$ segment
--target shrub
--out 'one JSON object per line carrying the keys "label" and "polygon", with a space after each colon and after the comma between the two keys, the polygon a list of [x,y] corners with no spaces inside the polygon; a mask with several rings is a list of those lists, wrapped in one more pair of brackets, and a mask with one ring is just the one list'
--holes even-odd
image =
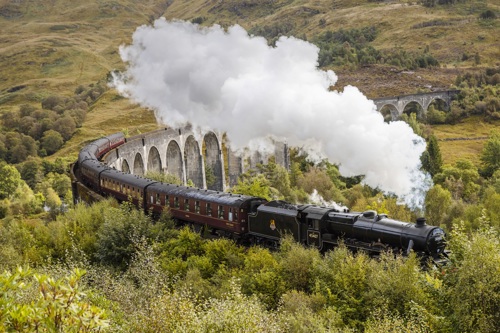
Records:
{"label": "shrub", "polygon": [[480,18],[483,19],[490,20],[496,19],[496,15],[494,11],[489,9],[480,14]]}
{"label": "shrub", "polygon": [[245,257],[242,280],[242,291],[248,295],[255,295],[270,309],[276,309],[278,305],[282,295],[285,291],[285,281],[281,275],[278,261],[268,250],[257,247],[251,247]]}
{"label": "shrub", "polygon": [[291,237],[285,237],[282,241],[279,254],[279,263],[282,277],[286,284],[288,289],[309,292],[313,286],[314,276],[314,270],[320,259],[320,255],[317,249],[313,248],[305,248],[304,246],[293,241]]}
{"label": "shrub", "polygon": [[500,305],[500,245],[498,232],[492,229],[483,221],[482,229],[468,236],[459,225],[450,238],[450,248],[452,252],[452,260],[454,264],[447,269],[444,281],[447,293],[445,303],[453,326],[451,331],[464,332],[497,332],[500,325],[500,317],[497,310]]}
{"label": "shrub", "polygon": [[110,265],[124,269],[136,251],[136,245],[140,240],[149,238],[152,224],[150,218],[144,214],[142,210],[135,209],[130,203],[124,203],[118,208],[110,208],[104,211],[104,222],[97,232],[97,246],[96,257],[101,263]]}
{"label": "shrub", "polygon": [[63,98],[60,97],[55,95],[51,95],[51,96],[44,98],[41,103],[43,109],[50,110],[52,110],[63,103]]}
{"label": "shrub", "polygon": [[[14,273],[6,271],[0,275],[0,286],[2,286],[0,302],[0,326],[9,332],[104,332],[109,325],[105,311],[93,305],[87,300],[85,292],[80,285],[80,281],[85,271],[76,269],[69,275],[63,278],[57,279],[45,274],[37,274],[30,270],[19,267]],[[33,291],[32,286],[38,289],[38,293]]]}
{"label": "shrub", "polygon": [[481,169],[481,174],[486,177],[491,177],[496,170],[500,169],[500,132],[493,132],[488,140],[484,146],[480,156],[482,168]]}
{"label": "shrub", "polygon": [[335,308],[345,323],[352,327],[361,327],[361,323],[365,320],[370,310],[365,305],[364,298],[371,283],[370,279],[370,275],[373,268],[369,259],[366,255],[362,254],[356,256],[342,244],[340,247],[326,253],[325,257],[316,266],[313,272],[314,292],[324,297],[327,305]]}
{"label": "shrub", "polygon": [[41,148],[45,150],[47,154],[47,155],[51,155],[57,151],[61,148],[64,142],[64,140],[60,133],[54,130],[50,130],[45,132],[44,132],[43,136],[41,140]]}

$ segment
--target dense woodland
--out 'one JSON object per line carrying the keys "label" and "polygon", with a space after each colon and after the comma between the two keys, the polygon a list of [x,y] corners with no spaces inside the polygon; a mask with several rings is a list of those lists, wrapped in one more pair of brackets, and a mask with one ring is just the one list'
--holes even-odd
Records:
{"label": "dense woodland", "polygon": [[[76,144],[72,140],[88,132],[90,112],[98,113],[110,91],[105,74],[74,87],[53,89],[42,94],[14,95],[26,88],[22,82],[0,92],[0,332],[417,332],[498,332],[500,328],[500,130],[490,132],[476,159],[461,158],[447,164],[441,152],[443,143],[435,134],[436,126],[460,124],[472,118],[495,125],[500,118],[500,67],[486,61],[479,52],[462,52],[459,61],[474,66],[458,72],[449,88],[462,90],[448,110],[438,103],[432,105],[426,114],[410,107],[400,119],[427,140],[427,149],[422,156],[422,168],[432,176],[433,186],[427,193],[423,210],[409,209],[396,198],[364,185],[362,176],[346,178],[339,173],[338,166],[325,161],[313,164],[299,148],[292,148],[290,171],[270,161],[243,174],[232,192],[302,203],[311,202],[313,193],[317,192],[325,202],[336,201],[357,212],[372,209],[399,220],[413,221],[424,213],[429,224],[441,226],[447,231],[451,262],[444,267],[424,266],[412,253],[408,258],[389,252],[379,258],[370,258],[364,253],[355,253],[342,246],[323,254],[285,238],[277,251],[256,247],[243,247],[228,239],[216,239],[173,221],[166,210],[158,221],[128,204],[107,200],[90,205],[73,204],[68,169],[87,137]],[[357,71],[367,66],[383,66],[400,71],[434,68],[437,72],[448,61],[428,47],[418,50],[386,49],[373,45],[381,27],[369,25],[332,30],[320,19],[318,33],[313,36],[297,33],[298,21],[253,24],[248,33],[266,37],[271,46],[280,35],[295,35],[316,44],[319,49],[318,65],[327,68]],[[497,28],[498,12],[471,1],[425,0],[414,4],[430,10],[470,5],[481,26]],[[251,10],[262,8],[273,11],[287,1],[220,1],[212,10],[221,8],[241,19]],[[20,15],[14,2],[0,3],[0,13],[3,17]],[[450,25],[451,21],[444,18],[413,26],[413,30]],[[190,14],[191,20],[200,24],[213,21],[206,13]],[[180,181],[168,175],[148,174],[149,177],[171,182]],[[176,1],[163,1],[154,10],[165,9]],[[322,11],[312,8],[307,16],[319,15]],[[66,25],[58,25],[57,31],[71,29]],[[111,9],[107,4],[102,12],[107,15]],[[115,96],[111,100],[118,104],[121,98]],[[332,1],[332,5],[342,5],[343,1]],[[364,1],[370,5],[382,1]]]}

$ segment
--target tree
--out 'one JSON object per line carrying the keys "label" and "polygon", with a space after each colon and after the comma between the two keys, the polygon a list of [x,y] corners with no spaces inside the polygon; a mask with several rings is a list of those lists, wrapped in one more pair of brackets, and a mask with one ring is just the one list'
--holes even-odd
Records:
{"label": "tree", "polygon": [[124,203],[118,208],[110,208],[104,212],[104,222],[99,228],[97,232],[97,250],[96,254],[97,258],[101,263],[113,265],[124,269],[137,249],[135,245],[140,240],[149,236],[152,225],[150,218],[144,214],[142,210],[135,209],[130,203]]}
{"label": "tree", "polygon": [[294,241],[292,237],[287,236],[281,240],[281,243],[279,255],[279,262],[281,269],[281,275],[287,285],[288,289],[307,292],[311,290],[314,282],[314,271],[316,266],[320,261],[320,256],[319,251],[315,248],[306,248],[301,244]]}
{"label": "tree", "polygon": [[421,125],[420,124],[417,119],[417,113],[415,112],[411,112],[410,116],[409,116],[405,113],[401,115],[400,119],[405,122],[413,129],[414,133],[420,136],[422,136],[424,131],[423,130]]}
{"label": "tree", "polygon": [[37,156],[37,144],[34,139],[28,136],[21,133],[13,132],[7,132],[5,135],[4,143],[7,150],[5,160],[10,163],[15,164],[20,163],[24,161],[30,156]]}
{"label": "tree", "polygon": [[476,166],[470,161],[466,159],[461,159],[456,162],[454,166],[447,165],[443,166],[442,171],[434,176],[433,180],[437,184],[439,184],[451,192],[455,200],[462,199],[469,202],[473,202],[477,201],[480,187],[479,183],[480,177]]}
{"label": "tree", "polygon": [[490,136],[483,149],[480,157],[481,163],[481,174],[485,177],[491,177],[495,171],[500,168],[500,131],[493,131]]}
{"label": "tree", "polygon": [[304,189],[308,193],[312,193],[315,188],[321,196],[322,195],[324,199],[328,201],[332,199],[329,195],[329,191],[334,185],[329,175],[323,170],[319,168],[315,167],[311,167],[303,176],[298,182],[298,186]]}
{"label": "tree", "polygon": [[12,195],[21,183],[21,176],[18,170],[13,166],[4,163],[0,165],[0,199],[8,198]]}
{"label": "tree", "polygon": [[449,213],[451,208],[452,202],[452,198],[451,193],[440,185],[436,184],[428,191],[425,200],[425,214],[429,224],[439,226],[445,219]]}
{"label": "tree", "polygon": [[286,200],[290,201],[292,200],[291,196],[292,192],[290,178],[287,170],[282,166],[271,161],[266,165],[259,165],[259,169],[261,173],[263,173],[270,184],[270,187],[276,190]]}
{"label": "tree", "polygon": [[45,150],[47,154],[47,155],[51,155],[57,151],[61,148],[64,142],[62,135],[58,132],[54,130],[49,130],[45,132],[44,132],[43,136],[41,140],[41,148]]}
{"label": "tree", "polygon": [[214,172],[211,166],[205,162],[204,165],[205,165],[205,169],[206,185],[210,188],[216,181],[217,180]]}
{"label": "tree", "polygon": [[71,116],[67,115],[55,121],[53,125],[53,129],[61,134],[61,135],[65,141],[69,140],[73,134],[76,128],[76,122]]}
{"label": "tree", "polygon": [[52,217],[53,218],[55,218],[60,211],[61,205],[62,207],[62,202],[60,198],[53,188],[49,187],[50,188],[47,188],[44,194],[46,200],[45,203],[46,206],[49,210]]}
{"label": "tree", "polygon": [[49,172],[44,180],[39,187],[43,191],[48,188],[52,188],[56,192],[59,197],[63,197],[66,195],[67,191],[71,189],[71,179],[65,174],[59,173]]}
{"label": "tree", "polygon": [[272,194],[269,182],[262,173],[252,177],[242,177],[238,180],[238,184],[232,188],[232,192],[235,193],[249,195],[264,198],[267,200],[272,200]]}
{"label": "tree", "polygon": [[244,293],[249,295],[251,294],[255,295],[265,304],[270,308],[276,308],[280,301],[282,295],[285,291],[285,282],[280,274],[279,263],[269,250],[258,247],[250,247],[246,255],[244,261],[244,267],[242,279],[242,289]]}
{"label": "tree", "polygon": [[22,164],[20,171],[22,179],[29,185],[31,189],[35,189],[37,185],[41,182],[42,177],[43,177],[41,165],[41,160],[38,158],[30,158]]}
{"label": "tree", "polygon": [[434,135],[430,135],[426,150],[422,156],[422,167],[427,171],[433,176],[441,171],[442,167],[442,159],[439,146],[437,139]]}
{"label": "tree", "polygon": [[51,95],[43,99],[41,103],[43,109],[54,110],[54,108],[63,103],[63,99],[60,97],[55,95]]}

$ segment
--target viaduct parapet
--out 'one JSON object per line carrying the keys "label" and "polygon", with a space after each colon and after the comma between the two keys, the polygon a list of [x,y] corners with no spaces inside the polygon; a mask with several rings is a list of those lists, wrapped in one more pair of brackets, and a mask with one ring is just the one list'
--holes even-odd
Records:
{"label": "viaduct parapet", "polygon": [[410,103],[414,102],[420,105],[424,113],[426,113],[430,104],[435,100],[441,100],[445,102],[447,108],[449,109],[453,97],[457,95],[461,90],[449,90],[447,91],[442,91],[426,93],[414,94],[397,96],[393,97],[388,97],[373,99],[378,111],[380,112],[384,106],[388,106],[390,110],[391,114],[392,120],[396,120],[402,115],[404,111],[406,106]]}
{"label": "viaduct parapet", "polygon": [[[103,162],[118,170],[136,175],[143,176],[149,171],[172,174],[179,178],[185,186],[190,180],[196,187],[222,191],[237,184],[238,177],[250,167],[254,167],[258,163],[267,162],[269,156],[262,156],[256,153],[247,159],[237,155],[225,146],[222,133],[214,132],[209,132],[202,136],[195,134],[189,126],[179,129],[167,128],[135,136],[127,139],[126,143],[110,152],[104,157]],[[277,142],[275,152],[275,162],[285,167],[289,166],[288,153],[288,148],[286,144]],[[210,175],[211,182],[207,185],[207,175]]]}

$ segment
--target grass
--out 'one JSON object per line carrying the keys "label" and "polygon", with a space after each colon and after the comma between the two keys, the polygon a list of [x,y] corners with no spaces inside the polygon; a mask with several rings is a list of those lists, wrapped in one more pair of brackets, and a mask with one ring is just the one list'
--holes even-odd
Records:
{"label": "grass", "polygon": [[[479,165],[479,156],[488,137],[491,131],[499,129],[500,121],[496,121],[491,123],[484,122],[481,117],[475,116],[469,118],[458,124],[454,125],[436,125],[432,126],[433,133],[438,139],[444,164],[454,164],[457,160],[465,158],[470,160],[477,165]],[[460,139],[458,140],[451,140],[453,139]]]}

